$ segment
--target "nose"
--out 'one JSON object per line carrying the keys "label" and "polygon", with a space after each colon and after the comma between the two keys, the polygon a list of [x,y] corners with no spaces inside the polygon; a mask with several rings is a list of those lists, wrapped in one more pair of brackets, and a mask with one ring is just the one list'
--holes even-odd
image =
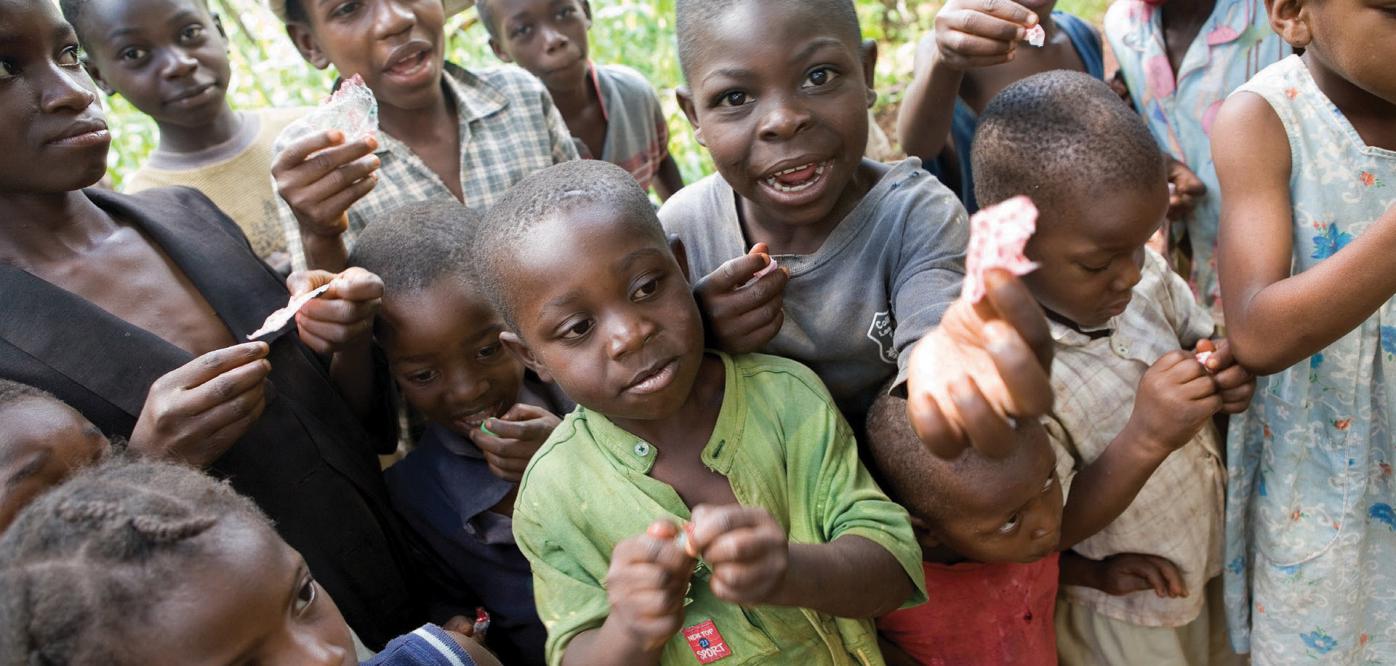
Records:
{"label": "nose", "polygon": [[181,49],[169,49],[160,69],[162,77],[168,80],[172,80],[187,77],[195,71],[198,65],[197,61],[186,52]]}
{"label": "nose", "polygon": [[792,138],[808,128],[812,120],[810,113],[794,99],[778,96],[768,99],[769,108],[762,118],[759,128],[759,135],[764,141],[780,141]]}
{"label": "nose", "polygon": [[71,71],[57,66],[49,65],[50,75],[43,77],[39,94],[40,107],[46,113],[69,112],[81,112],[89,108],[96,100],[96,95],[86,71]]}
{"label": "nose", "polygon": [[609,352],[612,359],[619,359],[631,353],[641,350],[655,332],[655,327],[649,319],[641,316],[623,316],[617,317],[611,328],[609,339]]}
{"label": "nose", "polygon": [[471,373],[458,373],[453,379],[451,386],[451,392],[450,396],[453,403],[460,404],[470,404],[475,402],[485,395],[491,386],[487,378],[480,376],[475,376]]}
{"label": "nose", "polygon": [[415,25],[415,16],[409,3],[398,0],[383,0],[377,3],[378,9],[374,17],[374,32],[381,39],[390,38],[411,30]]}
{"label": "nose", "polygon": [[1143,249],[1134,254],[1121,271],[1117,273],[1111,285],[1112,289],[1119,292],[1130,291],[1142,278]]}
{"label": "nose", "polygon": [[560,31],[555,29],[545,28],[544,35],[546,52],[550,54],[568,46],[570,42],[566,36]]}

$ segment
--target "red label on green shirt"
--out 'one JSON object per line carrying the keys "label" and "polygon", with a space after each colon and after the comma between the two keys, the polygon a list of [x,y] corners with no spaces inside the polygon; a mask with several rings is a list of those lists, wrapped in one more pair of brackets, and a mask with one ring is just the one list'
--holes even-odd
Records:
{"label": "red label on green shirt", "polygon": [[727,647],[723,638],[716,628],[712,620],[707,620],[701,623],[684,629],[683,634],[698,661],[702,664],[708,664],[722,659],[731,655],[731,650]]}

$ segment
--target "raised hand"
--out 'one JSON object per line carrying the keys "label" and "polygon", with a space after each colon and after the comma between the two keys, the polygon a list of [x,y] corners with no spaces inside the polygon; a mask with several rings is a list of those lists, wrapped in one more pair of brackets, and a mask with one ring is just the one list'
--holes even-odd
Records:
{"label": "raised hand", "polygon": [[380,308],[384,287],[380,277],[360,268],[351,268],[336,275],[325,271],[306,271],[292,274],[286,283],[293,297],[329,284],[330,288],[322,295],[303,306],[295,317],[301,341],[317,353],[330,354],[342,351],[354,344],[367,342],[374,318]]}
{"label": "raised hand", "polygon": [[251,342],[209,352],[159,378],[153,383],[129,441],[129,448],[139,454],[156,458],[174,460],[205,468],[223,455],[260,417],[266,405],[266,380],[271,370],[267,357],[270,348],[265,342]]}
{"label": "raised hand", "polygon": [[771,262],[766,244],[758,242],[748,254],[727,261],[695,284],[694,291],[712,339],[709,344],[731,353],[746,353],[758,351],[776,336],[784,322],[783,293],[789,277],[785,269],[774,270],[752,282],[753,278]]}
{"label": "raised hand", "polygon": [[1037,24],[1039,19],[1033,11],[1011,0],[949,0],[938,13],[935,20],[934,35],[937,60],[950,68],[962,70],[997,65],[1012,60],[1019,44],[1024,38],[1027,29]]}

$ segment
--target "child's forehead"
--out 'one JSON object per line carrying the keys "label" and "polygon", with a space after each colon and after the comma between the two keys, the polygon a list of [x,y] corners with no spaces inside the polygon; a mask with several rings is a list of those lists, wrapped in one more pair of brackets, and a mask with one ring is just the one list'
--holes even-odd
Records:
{"label": "child's forehead", "polygon": [[68,34],[71,29],[54,4],[48,0],[0,0],[0,46],[11,46],[13,42],[37,44],[36,39]]}
{"label": "child's forehead", "polygon": [[[693,71],[705,69],[732,52],[730,47],[741,46],[761,47],[789,58],[798,58],[797,50],[803,50],[813,43],[837,43],[856,55],[861,39],[856,17],[847,17],[838,11],[827,11],[841,4],[834,0],[823,2],[791,2],[783,0],[735,0],[726,11],[704,14],[690,25],[694,33],[689,41],[700,46],[688,52],[688,70]],[[703,48],[703,44],[721,44],[722,48]]]}

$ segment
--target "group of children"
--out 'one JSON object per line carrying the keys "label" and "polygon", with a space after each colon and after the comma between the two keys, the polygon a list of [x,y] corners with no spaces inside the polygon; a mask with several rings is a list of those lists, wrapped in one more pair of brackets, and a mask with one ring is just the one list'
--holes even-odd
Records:
{"label": "group of children", "polygon": [[[651,85],[632,70],[589,61],[587,0],[478,0],[494,54],[525,69],[467,70],[443,58],[445,16],[461,6],[434,0],[271,0],[308,63],[363,80],[378,103],[379,132],[360,137],[333,130],[281,142],[276,135],[305,110],[244,112],[228,107],[227,36],[204,0],[62,0],[0,0],[0,110],[17,130],[0,144],[0,308],[0,663],[594,663],[1034,664],[1203,663],[1384,662],[1396,649],[1396,608],[1382,591],[1396,543],[1392,402],[1383,380],[1396,358],[1396,325],[1386,322],[1396,279],[1381,261],[1396,230],[1396,118],[1396,12],[1365,0],[1119,0],[1105,24],[1122,76],[1105,84],[1095,29],[1045,3],[951,0],[922,47],[898,128],[911,157],[890,165],[866,159],[876,55],[849,0],[679,0],[680,105],[718,172],[685,187],[667,150],[667,127]],[[963,295],[972,211],[1028,194],[1038,211],[1026,276],[989,271],[982,300]],[[92,192],[109,142],[92,83],[154,117],[162,140],[128,196]],[[324,286],[287,335],[236,345],[261,317],[235,300],[264,304]],[[412,450],[378,476],[372,453],[393,449],[399,408],[412,414]],[[88,340],[72,361],[66,349],[65,298],[81,302]],[[1161,227],[1178,253],[1150,248]]]}

